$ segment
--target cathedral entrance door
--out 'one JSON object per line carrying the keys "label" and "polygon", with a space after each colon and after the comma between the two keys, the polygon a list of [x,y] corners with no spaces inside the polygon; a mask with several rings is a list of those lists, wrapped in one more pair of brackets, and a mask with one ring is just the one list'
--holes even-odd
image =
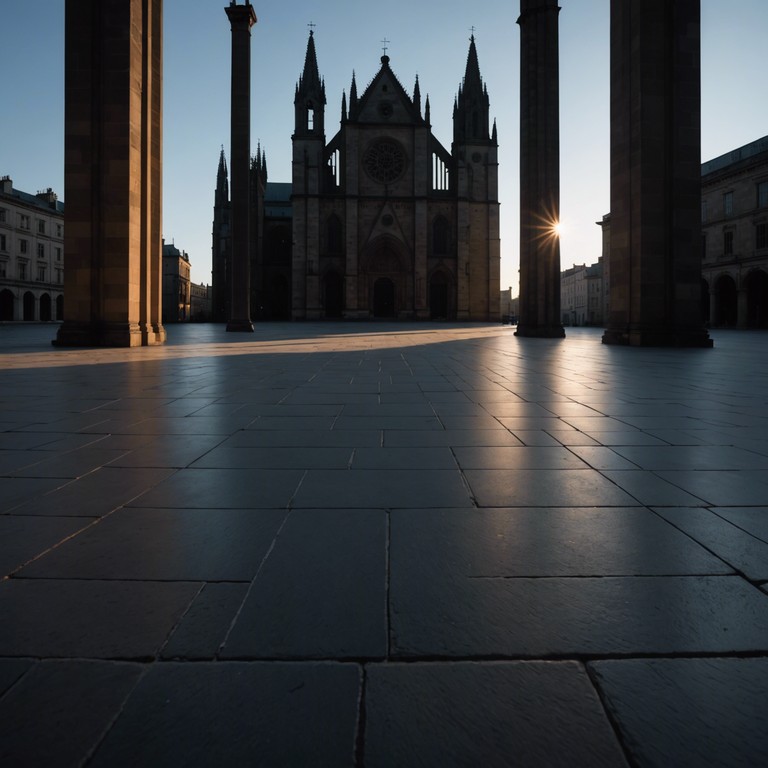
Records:
{"label": "cathedral entrance door", "polygon": [[343,280],[340,274],[335,271],[330,271],[325,276],[323,280],[324,305],[326,318],[338,318],[342,317],[343,307]]}
{"label": "cathedral entrance door", "polygon": [[430,319],[448,319],[448,286],[446,282],[445,277],[441,272],[435,274],[430,282],[430,293],[429,297]]}
{"label": "cathedral entrance door", "polygon": [[386,277],[382,277],[375,280],[373,292],[373,311],[374,317],[390,318],[395,316],[395,287],[392,280]]}

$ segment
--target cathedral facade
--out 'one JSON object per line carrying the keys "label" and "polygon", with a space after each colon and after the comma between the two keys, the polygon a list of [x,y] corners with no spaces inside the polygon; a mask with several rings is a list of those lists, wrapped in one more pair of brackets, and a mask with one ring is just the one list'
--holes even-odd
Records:
{"label": "cathedral facade", "polygon": [[[314,36],[310,32],[303,72],[296,87],[291,185],[267,182],[266,160],[259,148],[251,168],[251,264],[252,308],[256,319],[384,318],[495,321],[499,319],[500,250],[498,187],[498,144],[495,124],[490,131],[488,93],[481,78],[474,36],[470,42],[465,75],[454,104],[452,150],[447,151],[431,132],[429,98],[422,107],[418,77],[410,96],[391,69],[389,56],[382,56],[380,69],[360,96],[353,76],[348,99],[342,94],[340,128],[329,141],[325,139],[326,92],[318,67]],[[227,303],[226,290],[228,252],[226,164],[222,153],[219,166],[213,234],[214,318],[226,321]]]}

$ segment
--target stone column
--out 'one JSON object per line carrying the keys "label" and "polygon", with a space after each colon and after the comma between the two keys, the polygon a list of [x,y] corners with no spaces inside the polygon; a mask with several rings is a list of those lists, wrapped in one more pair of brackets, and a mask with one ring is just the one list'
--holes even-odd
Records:
{"label": "stone column", "polygon": [[700,307],[701,288],[700,17],[700,0],[611,0],[611,308],[603,342],[639,346],[712,346],[703,326]]}
{"label": "stone column", "polygon": [[166,340],[161,321],[161,242],[162,0],[67,0],[65,20],[65,251],[66,255],[64,321],[53,344],[61,346],[134,346],[156,344]]}
{"label": "stone column", "polygon": [[250,168],[250,30],[257,20],[254,10],[249,2],[238,6],[234,0],[225,9],[231,25],[232,43],[231,78],[231,164],[230,169],[231,209],[231,312],[226,331],[243,332],[253,332],[250,309],[250,256],[249,252]]}
{"label": "stone column", "polygon": [[559,221],[559,94],[558,7],[557,0],[521,0],[519,22],[521,33],[521,116],[520,139],[520,298],[519,319],[516,336],[560,338],[565,336],[560,314],[560,246],[555,226]]}

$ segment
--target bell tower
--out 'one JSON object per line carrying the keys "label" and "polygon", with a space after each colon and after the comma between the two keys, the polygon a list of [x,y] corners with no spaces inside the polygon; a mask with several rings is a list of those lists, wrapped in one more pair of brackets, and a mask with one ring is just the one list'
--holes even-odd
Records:
{"label": "bell tower", "polygon": [[471,35],[465,74],[454,105],[454,135],[452,151],[455,166],[457,205],[456,213],[457,271],[457,319],[499,319],[500,237],[498,190],[498,147],[495,123],[490,131],[489,108],[490,102],[487,87],[482,80],[474,35]]}
{"label": "bell tower", "polygon": [[325,86],[319,75],[313,30],[310,30],[303,72],[297,84],[295,94],[295,128],[293,136],[292,188],[293,212],[293,261],[292,266],[293,298],[292,315],[294,319],[309,319],[321,316],[319,269],[319,256],[320,198],[325,142],[324,121],[326,101]]}

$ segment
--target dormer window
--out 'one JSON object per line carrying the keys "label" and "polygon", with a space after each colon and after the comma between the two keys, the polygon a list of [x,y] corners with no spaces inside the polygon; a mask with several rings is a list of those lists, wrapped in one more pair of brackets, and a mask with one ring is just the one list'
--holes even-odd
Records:
{"label": "dormer window", "polygon": [[314,125],[315,117],[313,104],[310,102],[307,106],[307,128],[310,132],[314,129]]}

